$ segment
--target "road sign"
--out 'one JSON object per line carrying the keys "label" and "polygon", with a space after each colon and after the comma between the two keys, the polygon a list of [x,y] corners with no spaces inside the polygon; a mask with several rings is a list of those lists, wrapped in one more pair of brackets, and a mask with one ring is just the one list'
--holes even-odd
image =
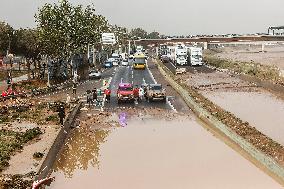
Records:
{"label": "road sign", "polygon": [[111,44],[112,45],[116,43],[116,39],[114,33],[103,33],[102,36],[102,43],[105,44]]}

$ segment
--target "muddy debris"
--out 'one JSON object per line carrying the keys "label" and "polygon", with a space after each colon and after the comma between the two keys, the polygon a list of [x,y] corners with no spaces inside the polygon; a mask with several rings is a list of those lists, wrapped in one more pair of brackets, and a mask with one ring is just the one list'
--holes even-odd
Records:
{"label": "muddy debris", "polygon": [[0,188],[3,189],[27,189],[31,188],[33,181],[34,178],[36,174],[35,172],[31,172],[24,175],[1,175],[0,178]]}

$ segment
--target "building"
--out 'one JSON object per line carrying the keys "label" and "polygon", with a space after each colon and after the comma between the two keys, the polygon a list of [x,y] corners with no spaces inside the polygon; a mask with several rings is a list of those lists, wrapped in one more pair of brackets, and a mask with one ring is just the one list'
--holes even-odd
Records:
{"label": "building", "polygon": [[284,26],[280,26],[276,27],[269,27],[268,30],[268,34],[271,35],[276,35],[280,36],[278,35],[284,36]]}

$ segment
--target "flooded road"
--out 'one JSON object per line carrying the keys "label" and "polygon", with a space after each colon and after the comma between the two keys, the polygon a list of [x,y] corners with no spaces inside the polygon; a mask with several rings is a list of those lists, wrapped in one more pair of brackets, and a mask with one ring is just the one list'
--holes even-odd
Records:
{"label": "flooded road", "polygon": [[234,114],[242,120],[248,122],[257,129],[274,140],[283,145],[284,145],[284,129],[283,125],[284,121],[284,101],[269,93],[261,91],[263,92],[205,92],[204,95],[210,100],[224,109],[228,110]]}
{"label": "flooded road", "polygon": [[94,129],[98,126],[93,126],[77,129],[68,141],[62,154],[57,163],[53,175],[56,180],[49,188],[56,189],[83,189],[88,188],[97,189],[125,189],[129,188],[142,189],[171,189],[175,188],[184,189],[192,188],[213,189],[227,188],[234,189],[246,188],[247,189],[267,189],[282,188],[279,184],[232,149],[203,128],[198,121],[191,117],[178,117],[174,120],[166,120],[148,117],[132,117],[130,120],[126,115],[120,124],[123,126],[109,129]]}

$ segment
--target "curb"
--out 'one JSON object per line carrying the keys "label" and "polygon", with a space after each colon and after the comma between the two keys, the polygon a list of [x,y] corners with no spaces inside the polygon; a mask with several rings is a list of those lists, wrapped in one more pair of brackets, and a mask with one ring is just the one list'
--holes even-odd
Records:
{"label": "curb", "polygon": [[80,109],[82,103],[80,102],[72,111],[68,116],[65,122],[64,121],[64,125],[59,132],[56,138],[40,168],[35,179],[35,180],[39,180],[44,179],[49,175],[58,156],[61,149],[64,144],[65,140],[69,134],[72,128],[72,126],[74,122],[74,120]]}
{"label": "curb", "polygon": [[169,83],[182,97],[186,103],[200,119],[201,119],[217,129],[222,133],[226,135],[230,139],[238,145],[246,152],[260,163],[267,169],[280,179],[283,184],[284,182],[284,168],[279,164],[272,158],[260,151],[251,144],[228,127],[220,121],[215,117],[210,114],[209,112],[204,109],[198,104],[195,101],[190,95],[187,90],[186,90],[170,77],[158,62],[156,61],[159,70],[163,76]]}

